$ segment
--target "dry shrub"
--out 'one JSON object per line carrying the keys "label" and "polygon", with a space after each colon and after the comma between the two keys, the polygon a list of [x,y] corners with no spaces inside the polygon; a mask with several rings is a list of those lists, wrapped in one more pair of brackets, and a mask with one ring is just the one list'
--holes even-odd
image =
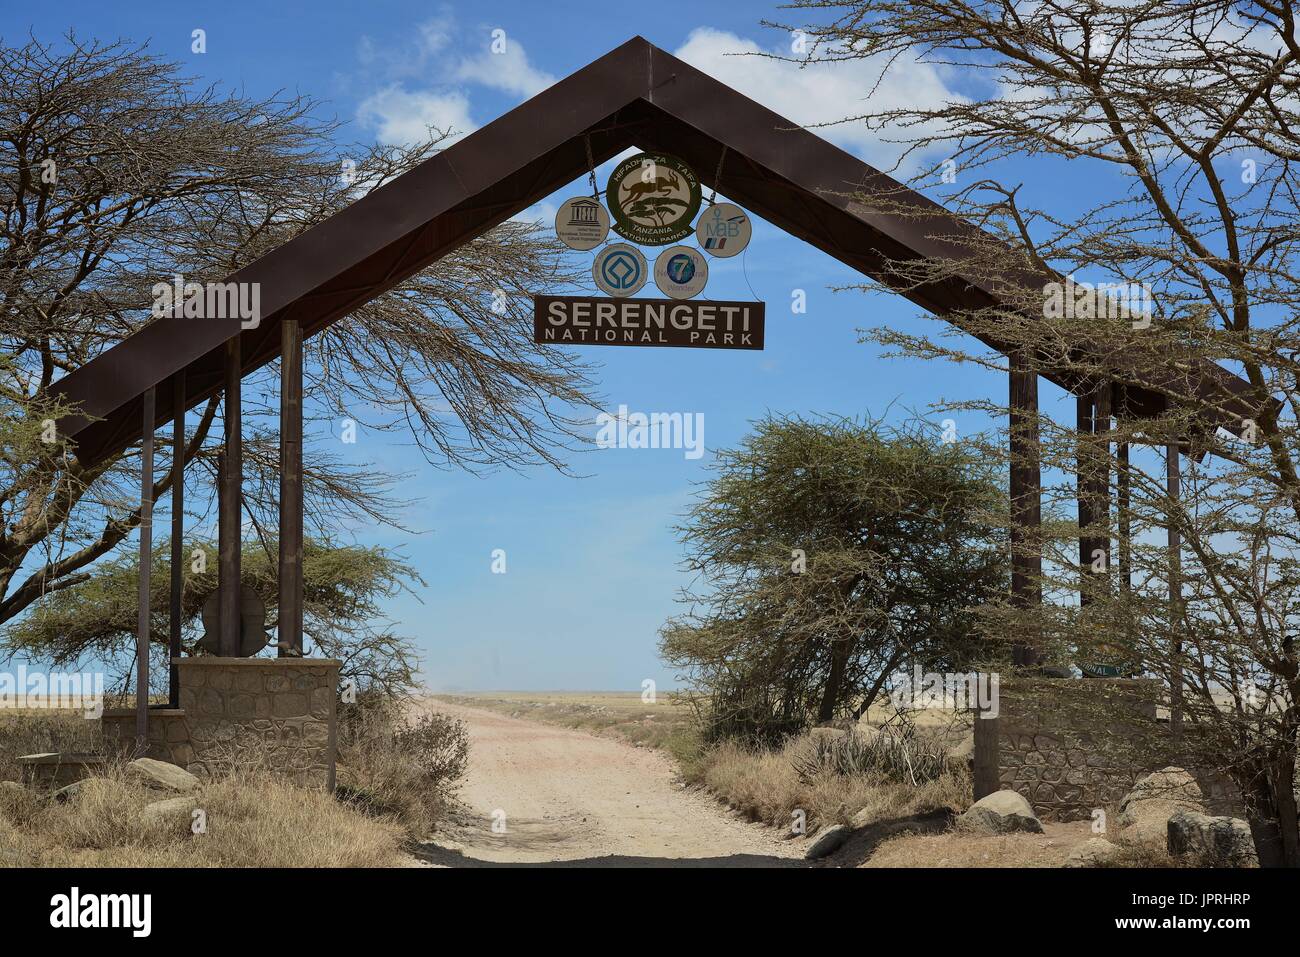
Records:
{"label": "dry shrub", "polygon": [[909,724],[901,733],[885,726],[869,735],[852,730],[839,734],[814,734],[806,747],[793,751],[792,758],[796,770],[802,779],[810,781],[826,773],[841,776],[864,776],[918,786],[937,780],[949,772],[948,748],[941,739],[917,734]]}
{"label": "dry shrub", "polygon": [[395,818],[413,840],[427,838],[444,816],[468,764],[468,732],[462,722],[439,712],[426,712],[404,717],[399,703],[391,699],[375,699],[347,709],[340,723],[338,796],[365,813]]}
{"label": "dry shrub", "polygon": [[698,781],[729,804],[752,819],[783,828],[789,827],[795,810],[803,810],[812,824],[847,823],[864,810],[860,823],[899,818],[945,808],[961,810],[970,804],[971,783],[964,768],[952,768],[938,777],[915,786],[894,781],[879,773],[841,773],[828,768],[811,768],[809,755],[819,747],[813,734],[789,739],[781,749],[752,748],[726,741],[706,752]]}
{"label": "dry shrub", "polygon": [[[6,792],[0,797],[0,863],[30,866],[109,867],[157,866],[178,867],[377,867],[402,865],[401,830],[395,823],[371,819],[340,803],[322,789],[301,787],[266,773],[239,773],[208,783],[188,796],[194,808],[206,812],[206,832],[193,834],[190,814],[177,812],[164,817],[145,815],[145,805],[177,796],[150,789],[123,776],[119,768],[110,768],[106,775],[85,779],[74,796],[63,802],[41,795]],[[17,853],[5,855],[11,841],[17,844]]]}

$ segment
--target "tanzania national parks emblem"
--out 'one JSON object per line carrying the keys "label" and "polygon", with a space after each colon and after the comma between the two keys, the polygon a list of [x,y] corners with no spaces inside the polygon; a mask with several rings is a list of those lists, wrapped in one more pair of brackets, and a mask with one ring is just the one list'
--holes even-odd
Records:
{"label": "tanzania national parks emblem", "polygon": [[656,246],[674,243],[692,234],[692,223],[701,206],[701,186],[693,170],[678,158],[663,153],[642,153],[619,163],[611,175],[606,189],[606,202],[612,215],[614,232],[635,244]]}

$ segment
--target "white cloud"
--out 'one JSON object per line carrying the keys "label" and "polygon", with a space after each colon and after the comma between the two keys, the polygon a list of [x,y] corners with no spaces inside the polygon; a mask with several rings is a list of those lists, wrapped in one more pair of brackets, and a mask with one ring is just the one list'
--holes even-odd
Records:
{"label": "white cloud", "polygon": [[[761,56],[728,54],[782,54],[780,47],[765,51],[758,43],[722,30],[703,27],[694,30],[674,55],[799,125],[813,127],[858,115],[900,107],[917,108],[936,107],[945,102],[964,99],[946,85],[938,67],[899,58],[881,77],[882,61],[854,60],[835,63],[806,65]],[[879,167],[892,168],[902,150],[898,144],[885,142],[889,135],[868,129],[861,121],[818,127],[812,131]]]}
{"label": "white cloud", "polygon": [[358,108],[358,118],[362,124],[375,130],[376,137],[380,142],[394,144],[415,144],[429,138],[431,128],[441,131],[452,131],[455,135],[443,145],[478,128],[470,116],[469,98],[465,93],[456,90],[438,91],[434,90],[410,91],[399,85],[392,85],[381,90],[365,99]]}
{"label": "white cloud", "polygon": [[456,79],[477,83],[525,98],[530,97],[553,84],[557,78],[532,66],[522,45],[516,41],[508,40],[502,53],[494,53],[489,49],[472,58],[461,61],[455,72]]}
{"label": "white cloud", "polygon": [[369,35],[360,38],[357,53],[365,78],[359,82],[384,84],[360,102],[356,118],[382,142],[409,144],[425,140],[431,127],[456,133],[444,145],[479,128],[471,115],[471,89],[484,86],[526,99],[555,82],[555,77],[531,65],[523,45],[511,37],[502,53],[494,54],[488,46],[475,56],[455,58],[450,51],[465,46],[450,15],[441,15],[419,23],[390,48],[382,48]]}

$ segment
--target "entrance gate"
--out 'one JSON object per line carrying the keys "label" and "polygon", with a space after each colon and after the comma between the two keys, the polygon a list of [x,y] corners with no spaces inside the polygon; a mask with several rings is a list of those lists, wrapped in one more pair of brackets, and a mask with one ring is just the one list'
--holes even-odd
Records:
{"label": "entrance gate", "polygon": [[[725,194],[749,210],[960,327],[962,310],[1000,307],[1024,315],[1023,301],[1063,277],[1026,269],[989,276],[962,265],[973,245],[999,241],[817,136],[637,36],[328,219],[227,277],[225,282],[260,284],[262,320],[256,328],[242,330],[238,320],[156,320],[52,386],[57,398],[77,408],[57,424],[78,460],[89,467],[142,441],[141,573],[136,735],[143,743],[147,731],[149,561],[153,432],[169,420],[182,439],[186,410],[220,393],[225,404],[224,467],[219,490],[221,655],[239,655],[240,385],[243,376],[282,357],[280,543],[281,655],[301,654],[302,524],[302,342],[378,295],[630,147],[675,154],[698,171],[705,187],[725,181]],[[1134,388],[1085,377],[1086,360],[1045,366],[988,330],[965,329],[1009,357],[1012,529],[1012,601],[1023,607],[1040,602],[1041,553],[1034,552],[1040,518],[1040,471],[1036,422],[1039,374],[1077,396],[1080,431],[1105,431],[1113,416],[1153,417],[1171,408],[1179,395],[1199,396],[1216,417],[1197,423],[1197,430],[1239,430],[1254,415],[1246,382],[1208,361],[1195,362],[1166,389]],[[173,487],[171,652],[179,659],[182,485]],[[1177,493],[1179,455],[1193,449],[1189,434],[1170,445],[1169,490]],[[952,267],[918,283],[907,265],[941,262]],[[1086,500],[1109,499],[1108,480],[1091,478]],[[1017,664],[1037,662],[1031,642],[1016,647]],[[1085,556],[1111,543],[1081,540]],[[176,666],[170,686],[176,706]]]}

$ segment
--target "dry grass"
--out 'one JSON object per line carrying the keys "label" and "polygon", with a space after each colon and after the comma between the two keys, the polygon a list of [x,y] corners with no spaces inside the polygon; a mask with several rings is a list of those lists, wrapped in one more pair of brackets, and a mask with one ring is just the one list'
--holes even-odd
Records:
{"label": "dry grass", "polygon": [[693,718],[693,710],[670,694],[659,694],[654,704],[644,703],[639,692],[482,692],[462,695],[434,695],[435,699],[491,711],[513,717],[553,724],[619,739],[640,747],[669,748],[675,739],[687,732]]}
{"label": "dry grass", "polygon": [[1093,837],[1089,822],[1074,822],[1065,824],[1044,824],[1045,834],[1020,833],[1000,835],[977,835],[955,830],[940,834],[905,834],[883,841],[863,866],[872,868],[919,867],[962,868],[1038,867],[1060,868],[1075,845]]}
{"label": "dry grass", "polygon": [[322,790],[299,787],[262,773],[236,774],[206,785],[186,798],[206,815],[206,833],[193,834],[189,808],[161,818],[144,814],[145,805],[176,796],[152,790],[126,779],[119,768],[112,768],[103,776],[87,779],[74,797],[63,803],[33,792],[0,791],[0,865],[86,867],[382,867],[403,865],[407,860],[401,849],[404,833],[397,822],[369,818],[342,804]]}
{"label": "dry grass", "polygon": [[[1072,849],[1095,836],[1088,821],[1063,823],[1044,822],[1044,834],[1019,833],[1000,835],[979,835],[956,830],[933,835],[905,834],[882,842],[863,866],[875,868],[916,867],[959,868],[1041,867],[1053,868],[1062,867]],[[1163,868],[1192,866],[1188,861],[1172,858],[1159,843],[1119,841],[1116,845],[1120,851],[1108,866],[1114,868]]]}
{"label": "dry grass", "polygon": [[[145,814],[145,805],[175,797],[127,779],[120,764],[110,763],[101,775],[85,780],[72,798],[63,803],[35,790],[0,787],[0,866],[137,867],[384,867],[410,864],[402,846],[409,840],[424,838],[433,828],[464,765],[465,734],[443,720],[401,724],[376,719],[343,741],[344,753],[355,761],[345,801],[317,787],[300,787],[271,772],[271,754],[261,742],[244,742],[230,754],[225,772],[193,793],[187,806],[164,817]],[[35,711],[0,713],[0,779],[19,779],[18,755],[48,751],[98,751],[99,723],[74,712]],[[198,835],[191,830],[191,811],[203,810],[207,829]]]}
{"label": "dry grass", "polygon": [[917,787],[863,775],[841,775],[826,771],[803,779],[795,768],[799,759],[811,746],[811,735],[791,739],[782,749],[767,751],[747,748],[727,741],[710,750],[702,761],[697,781],[748,818],[788,829],[795,811],[804,810],[810,824],[848,823],[861,812],[865,812],[858,823],[888,820],[941,809],[964,810],[971,801],[971,783],[964,769],[958,769]]}

